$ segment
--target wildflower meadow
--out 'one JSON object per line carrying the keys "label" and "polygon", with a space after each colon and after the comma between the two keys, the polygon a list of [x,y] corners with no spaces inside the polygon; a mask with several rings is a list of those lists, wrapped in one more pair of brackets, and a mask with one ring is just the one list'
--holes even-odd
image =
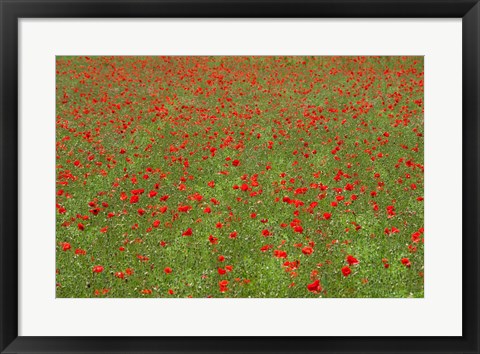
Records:
{"label": "wildflower meadow", "polygon": [[56,57],[56,245],[56,297],[61,298],[188,298],[401,298],[424,297],[424,57],[403,57],[191,56],[130,56]]}

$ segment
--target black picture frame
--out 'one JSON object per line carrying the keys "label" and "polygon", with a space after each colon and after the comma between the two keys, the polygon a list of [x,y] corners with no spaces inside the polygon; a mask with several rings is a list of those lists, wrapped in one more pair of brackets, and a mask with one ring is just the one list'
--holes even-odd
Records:
{"label": "black picture frame", "polygon": [[[1,24],[1,61],[0,128],[1,134],[0,155],[1,159],[0,180],[0,253],[0,353],[104,353],[108,352],[137,353],[208,353],[279,352],[304,353],[311,352],[338,353],[342,352],[357,353],[479,353],[479,245],[478,184],[479,167],[478,158],[479,151],[480,75],[480,6],[477,0],[261,0],[115,0],[111,1],[73,0],[0,0]],[[463,186],[463,259],[463,335],[459,337],[26,337],[18,336],[18,178],[18,19],[23,18],[90,18],[214,17],[263,17],[382,18],[462,18],[463,94],[462,140]]]}

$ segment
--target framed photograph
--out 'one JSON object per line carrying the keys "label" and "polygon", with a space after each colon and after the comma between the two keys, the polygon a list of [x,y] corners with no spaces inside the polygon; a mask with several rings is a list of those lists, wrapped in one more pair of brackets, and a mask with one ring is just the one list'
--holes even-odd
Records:
{"label": "framed photograph", "polygon": [[479,353],[478,135],[480,6],[476,0],[372,1],[228,1],[224,0],[132,1],[1,1],[1,122],[0,353],[81,352],[91,353],[270,352]]}

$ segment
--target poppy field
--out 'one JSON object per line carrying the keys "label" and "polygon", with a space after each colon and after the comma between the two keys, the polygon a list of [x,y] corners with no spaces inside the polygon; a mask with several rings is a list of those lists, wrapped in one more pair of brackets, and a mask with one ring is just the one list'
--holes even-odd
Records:
{"label": "poppy field", "polygon": [[87,57],[56,57],[56,298],[320,298],[405,298],[424,297],[424,57],[299,57],[295,56]]}

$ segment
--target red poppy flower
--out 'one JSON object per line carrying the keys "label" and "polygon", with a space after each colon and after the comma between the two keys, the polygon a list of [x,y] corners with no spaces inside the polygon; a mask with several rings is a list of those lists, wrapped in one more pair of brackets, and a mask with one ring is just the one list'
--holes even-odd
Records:
{"label": "red poppy flower", "polygon": [[396,215],[395,211],[395,207],[393,206],[388,206],[386,207],[388,218],[390,218]]}
{"label": "red poppy flower", "polygon": [[272,246],[274,245],[266,245],[262,246],[260,250],[263,252],[265,252],[274,247]]}
{"label": "red poppy flower", "polygon": [[139,200],[139,199],[138,195],[134,195],[132,196],[131,196],[130,200],[130,204],[133,204],[138,202]]}
{"label": "red poppy flower", "polygon": [[193,231],[191,230],[193,229],[189,228],[181,234],[183,235],[181,236],[192,236]]}
{"label": "red poppy flower", "polygon": [[62,250],[65,251],[70,250],[71,248],[71,247],[70,243],[66,242],[64,242],[60,245],[62,246]]}
{"label": "red poppy flower", "polygon": [[302,249],[302,253],[306,255],[309,255],[313,253],[313,248],[311,247],[305,247]]}
{"label": "red poppy flower", "polygon": [[166,267],[165,269],[164,267],[164,271],[167,275],[168,274],[172,273],[172,269],[170,267]]}
{"label": "red poppy flower", "polygon": [[420,240],[421,235],[420,232],[416,232],[412,234],[411,239],[413,243],[418,243]]}
{"label": "red poppy flower", "polygon": [[100,209],[98,208],[94,208],[96,209],[92,209],[88,211],[94,215],[98,215],[100,211]]}
{"label": "red poppy flower", "polygon": [[232,165],[236,167],[240,165],[240,161],[236,159],[237,160],[233,160],[232,163]]}
{"label": "red poppy flower", "polygon": [[348,266],[344,266],[341,270],[343,275],[346,277],[351,274],[351,270]]}
{"label": "red poppy flower", "polygon": [[322,288],[319,280],[316,280],[312,283],[307,285],[308,292],[309,291],[315,293],[321,292]]}
{"label": "red poppy flower", "polygon": [[401,262],[404,266],[409,267],[411,266],[410,260],[407,258],[403,258],[402,257]]}
{"label": "red poppy flower", "polygon": [[221,291],[222,293],[228,291],[228,287],[229,281],[227,280],[223,280],[219,282],[220,293]]}
{"label": "red poppy flower", "polygon": [[287,258],[287,253],[285,251],[279,250],[275,250],[274,252],[274,256],[278,258]]}
{"label": "red poppy flower", "polygon": [[187,212],[191,210],[193,208],[189,205],[182,205],[178,207],[178,211],[181,212]]}
{"label": "red poppy flower", "polygon": [[99,273],[103,272],[104,268],[103,266],[99,265],[95,266],[94,266],[92,270],[95,273]]}
{"label": "red poppy flower", "polygon": [[348,255],[346,259],[346,260],[350,266],[359,264],[359,263],[358,259],[357,259],[351,255]]}
{"label": "red poppy flower", "polygon": [[294,225],[294,229],[293,227],[294,232],[299,233],[303,233],[303,227],[300,225],[296,225],[295,227]]}
{"label": "red poppy flower", "polygon": [[151,191],[150,191],[148,196],[151,198],[156,196],[158,194],[157,191],[153,190]]}

